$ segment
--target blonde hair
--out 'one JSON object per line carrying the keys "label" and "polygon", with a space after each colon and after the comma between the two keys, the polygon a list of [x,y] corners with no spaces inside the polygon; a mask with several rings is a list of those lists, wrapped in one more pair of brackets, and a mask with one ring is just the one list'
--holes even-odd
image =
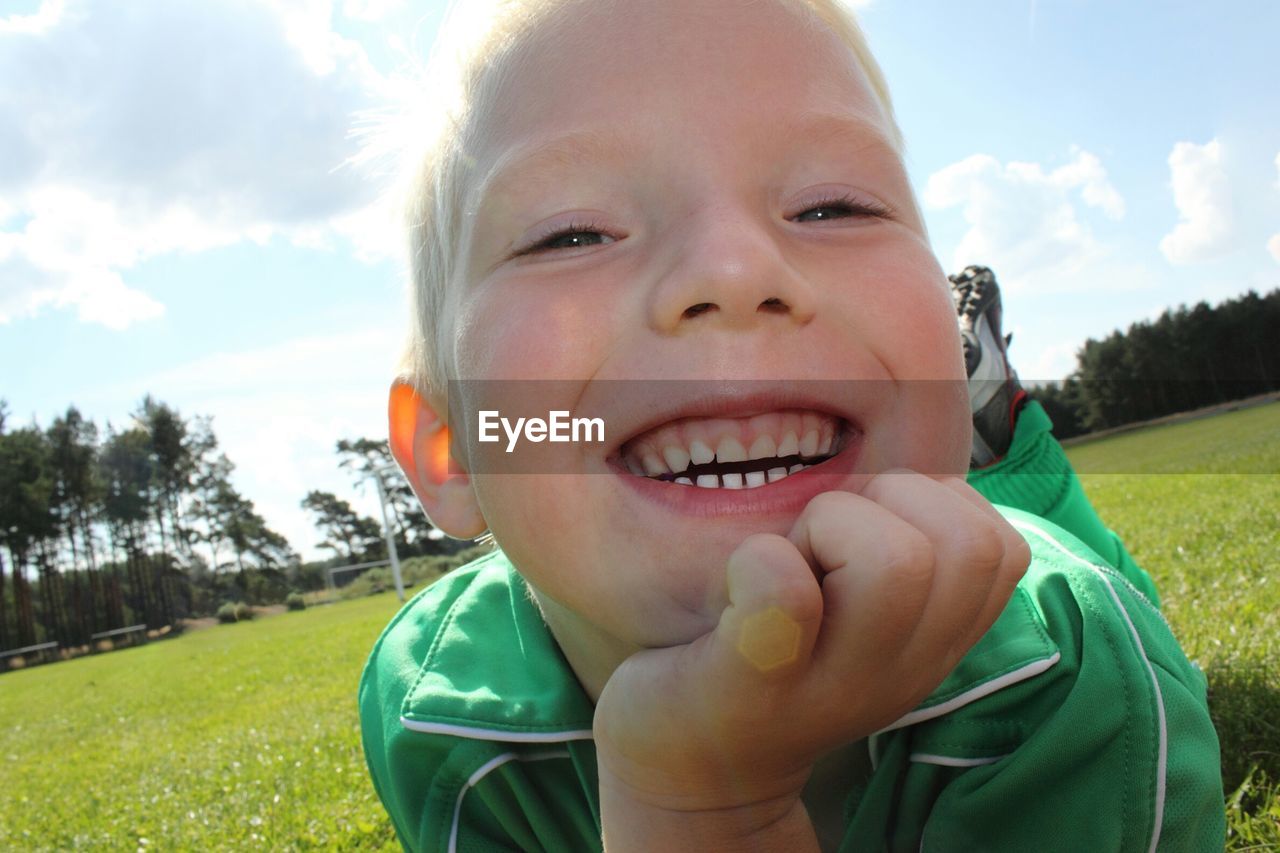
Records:
{"label": "blonde hair", "polygon": [[[401,122],[399,134],[408,145],[398,145],[406,164],[402,185],[409,249],[410,325],[408,341],[399,368],[399,377],[424,393],[443,393],[447,381],[446,366],[450,360],[442,320],[450,283],[457,273],[461,223],[476,136],[493,98],[508,78],[511,55],[530,31],[568,7],[591,0],[453,0],[424,75],[426,84],[415,103],[416,114]],[[903,145],[886,82],[847,0],[771,0],[809,13],[804,20],[815,28],[826,26],[846,44],[865,74],[888,126],[890,141],[901,156]]]}

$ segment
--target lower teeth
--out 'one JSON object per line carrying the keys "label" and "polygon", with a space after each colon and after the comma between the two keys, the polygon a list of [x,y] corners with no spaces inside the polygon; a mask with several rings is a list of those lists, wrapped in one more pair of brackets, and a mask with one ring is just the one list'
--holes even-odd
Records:
{"label": "lower teeth", "polygon": [[678,485],[704,488],[749,489],[775,482],[812,466],[797,462],[789,468],[778,467],[764,471],[753,471],[745,473],[730,473],[722,475],[710,474],[699,475],[695,480],[685,476],[676,477],[672,482]]}

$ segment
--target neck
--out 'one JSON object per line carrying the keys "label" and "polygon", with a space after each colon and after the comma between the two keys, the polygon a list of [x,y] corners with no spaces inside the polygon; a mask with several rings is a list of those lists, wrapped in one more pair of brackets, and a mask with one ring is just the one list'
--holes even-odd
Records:
{"label": "neck", "polygon": [[597,702],[608,680],[621,663],[640,649],[613,636],[546,596],[530,585],[530,589],[548,627],[581,685],[593,703]]}

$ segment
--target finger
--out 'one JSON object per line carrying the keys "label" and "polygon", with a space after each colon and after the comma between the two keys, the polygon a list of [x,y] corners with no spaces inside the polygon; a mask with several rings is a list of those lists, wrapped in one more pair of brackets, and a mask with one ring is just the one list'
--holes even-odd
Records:
{"label": "finger", "polygon": [[816,667],[825,671],[826,677],[841,678],[869,660],[882,667],[889,664],[916,628],[923,614],[933,580],[934,559],[931,544],[922,533],[888,510],[863,496],[844,492],[830,492],[815,496],[798,519],[789,537],[809,563],[822,572],[823,624],[814,655]]}
{"label": "finger", "polygon": [[713,634],[712,647],[728,668],[722,671],[731,678],[762,676],[772,679],[782,679],[806,669],[823,619],[823,603],[821,591],[808,564],[790,541],[778,535],[758,534],[745,539],[729,557],[726,573],[729,602]]}
{"label": "finger", "polygon": [[908,471],[891,471],[877,477],[863,490],[863,495],[875,501],[923,533],[932,544],[936,561],[935,574],[921,627],[912,638],[912,642],[936,655],[941,651],[952,666],[986,632],[998,614],[988,605],[993,587],[1000,586],[1001,570],[1005,560],[1005,539],[996,522],[984,511],[954,491],[923,475]]}
{"label": "finger", "polygon": [[953,477],[939,479],[940,483],[981,511],[995,524],[1005,543],[1006,556],[1001,570],[1009,575],[1003,579],[1012,586],[1025,572],[1030,560],[1030,550],[1025,538],[989,500],[962,479]]}
{"label": "finger", "polygon": [[1006,606],[1013,589],[1022,578],[1031,560],[1030,548],[1025,538],[986,498],[960,478],[948,477],[938,481],[982,511],[995,523],[1005,543],[1005,555],[997,578],[993,584],[988,600],[977,619],[979,623],[995,620]]}

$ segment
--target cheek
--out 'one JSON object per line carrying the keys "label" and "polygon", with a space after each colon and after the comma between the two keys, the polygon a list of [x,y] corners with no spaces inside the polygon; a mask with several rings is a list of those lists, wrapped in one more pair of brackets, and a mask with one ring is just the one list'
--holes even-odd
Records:
{"label": "cheek", "polygon": [[459,310],[456,330],[458,373],[463,378],[506,379],[584,379],[596,373],[600,359],[609,351],[609,342],[615,338],[618,313],[607,304],[591,298],[581,298],[565,289],[542,282],[528,286],[486,287],[467,297]]}
{"label": "cheek", "polygon": [[930,254],[905,263],[899,261],[883,271],[881,279],[885,285],[875,289],[872,304],[867,307],[868,317],[874,322],[878,354],[897,380],[964,380],[966,376],[955,308],[945,278]]}
{"label": "cheek", "polygon": [[506,554],[535,587],[570,607],[576,605],[572,593],[590,590],[593,579],[579,567],[592,562],[589,556],[596,548],[597,534],[583,514],[585,509],[579,497],[583,489],[574,487],[574,481],[586,475],[499,475],[473,477],[479,505],[490,530]]}
{"label": "cheek", "polygon": [[916,303],[916,315],[911,321],[899,324],[896,330],[902,345],[895,350],[898,361],[893,370],[903,389],[903,406],[910,414],[904,418],[909,436],[909,467],[931,474],[962,476],[967,471],[972,437],[972,425],[966,376],[954,308],[949,294],[931,290],[921,294]]}
{"label": "cheek", "polygon": [[596,474],[478,477],[473,480],[485,519],[505,553],[536,588],[576,614],[589,614],[592,622],[613,637],[639,646],[664,646],[689,642],[713,628],[723,607],[723,566],[734,546],[759,528],[728,523],[716,531],[715,542],[707,543],[705,531],[695,548],[681,547],[690,538],[657,536],[653,522],[636,518],[635,508],[608,487],[609,477]]}
{"label": "cheek", "polygon": [[972,437],[972,424],[966,383],[953,380],[902,383],[903,389],[898,401],[897,434],[890,439],[896,444],[897,458],[894,463],[933,476],[964,476],[968,469]]}
{"label": "cheek", "polygon": [[879,270],[880,285],[869,296],[861,326],[873,338],[876,355],[894,380],[899,392],[891,419],[892,433],[880,436],[895,464],[933,475],[962,476],[967,471],[972,433],[965,368],[954,306],[946,281],[931,255],[919,254],[904,262],[902,254],[888,259]]}

